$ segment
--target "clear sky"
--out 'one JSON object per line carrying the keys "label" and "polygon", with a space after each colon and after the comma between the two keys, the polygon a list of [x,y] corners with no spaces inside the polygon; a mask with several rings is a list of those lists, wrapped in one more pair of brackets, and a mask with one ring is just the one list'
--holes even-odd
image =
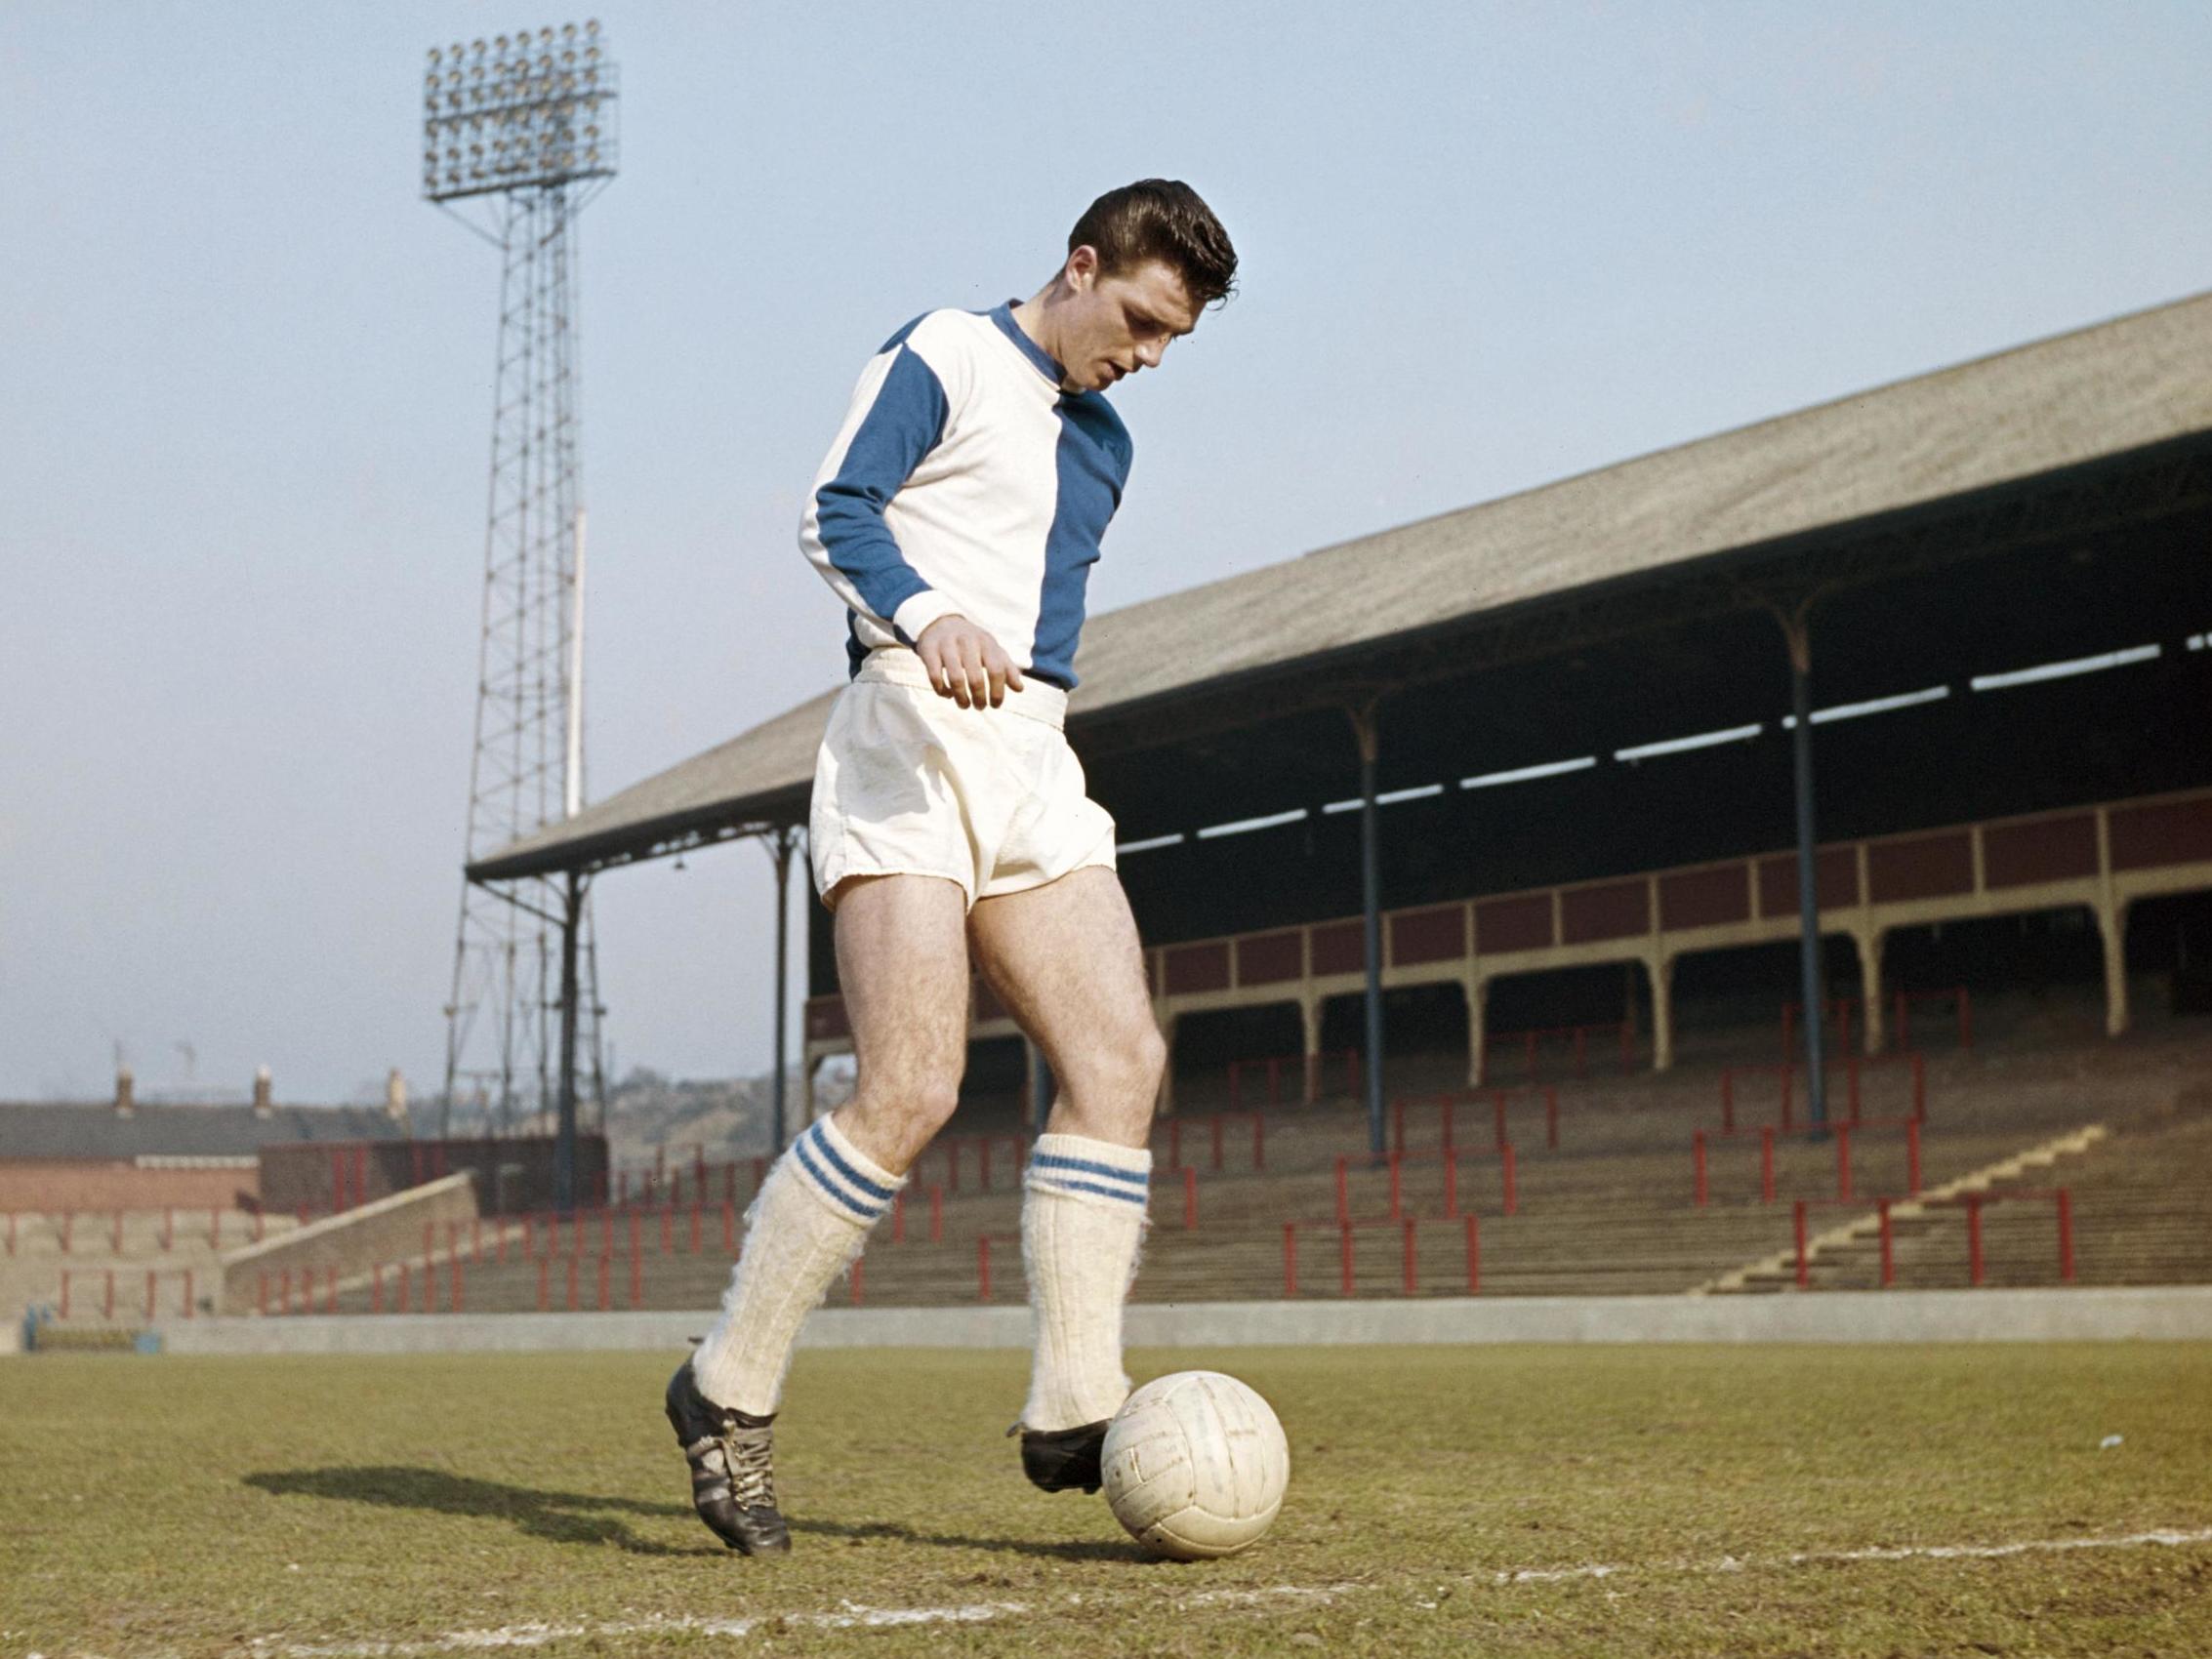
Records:
{"label": "clear sky", "polygon": [[[914,313],[1029,294],[1054,269],[1069,223],[1099,190],[1153,173],[1189,179],[1224,218],[1243,256],[1242,295],[1116,397],[1138,444],[1132,485],[1091,589],[1101,610],[2212,286],[2212,9],[2199,4],[1585,4],[646,5],[598,10],[624,79],[623,175],[582,222],[583,411],[591,545],[590,777],[598,795],[692,754],[837,682],[842,613],[795,550],[798,505],[864,359]],[[103,1093],[115,1041],[150,1086],[225,1083],[268,1063],[286,1099],[343,1100],[401,1066],[422,1095],[438,1084],[467,798],[498,256],[418,198],[418,95],[426,47],[570,18],[454,0],[314,6],[5,0],[0,33],[0,1097]],[[694,1076],[758,1072],[769,1056],[772,919],[767,859],[744,844],[600,882],[601,981],[618,1060]]]}

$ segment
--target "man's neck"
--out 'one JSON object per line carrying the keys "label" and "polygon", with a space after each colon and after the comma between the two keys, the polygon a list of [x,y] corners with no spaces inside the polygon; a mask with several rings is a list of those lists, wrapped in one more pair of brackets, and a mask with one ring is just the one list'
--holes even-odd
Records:
{"label": "man's neck", "polygon": [[1047,285],[1027,301],[1014,306],[1011,313],[1016,324],[1034,344],[1057,364],[1065,361],[1057,347],[1057,330],[1054,315],[1057,287],[1056,283]]}

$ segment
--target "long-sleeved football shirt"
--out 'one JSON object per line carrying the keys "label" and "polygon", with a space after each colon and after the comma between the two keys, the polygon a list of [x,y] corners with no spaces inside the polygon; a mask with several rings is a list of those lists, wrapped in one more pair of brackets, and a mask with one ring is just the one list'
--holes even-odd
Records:
{"label": "long-sleeved football shirt", "polygon": [[848,652],[854,673],[870,650],[896,643],[912,645],[931,623],[954,613],[988,630],[1023,670],[1071,690],[1088,573],[1124,489],[1133,451],[1127,431],[1102,394],[1062,391],[1063,368],[1020,330],[1009,302],[984,313],[947,309],[928,312],[896,333],[865,368],[840,432],[815,480],[800,530],[801,548],[848,609]]}

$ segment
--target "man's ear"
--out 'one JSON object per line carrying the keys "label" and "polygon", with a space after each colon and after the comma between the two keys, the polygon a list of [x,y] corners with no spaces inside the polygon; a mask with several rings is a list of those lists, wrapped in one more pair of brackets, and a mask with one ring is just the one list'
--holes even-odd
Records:
{"label": "man's ear", "polygon": [[1087,292],[1096,281],[1099,271],[1099,256],[1092,246],[1085,244],[1072,251],[1063,268],[1062,279],[1073,293],[1080,294]]}

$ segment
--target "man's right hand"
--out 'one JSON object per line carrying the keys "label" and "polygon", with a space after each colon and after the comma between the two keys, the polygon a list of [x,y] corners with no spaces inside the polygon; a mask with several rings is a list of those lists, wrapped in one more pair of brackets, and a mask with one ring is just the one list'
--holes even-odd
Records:
{"label": "man's right hand", "polygon": [[963,708],[1001,708],[1007,688],[1019,692],[1024,686],[1023,675],[992,634],[957,614],[934,621],[917,640],[916,649],[927,670],[934,689]]}

